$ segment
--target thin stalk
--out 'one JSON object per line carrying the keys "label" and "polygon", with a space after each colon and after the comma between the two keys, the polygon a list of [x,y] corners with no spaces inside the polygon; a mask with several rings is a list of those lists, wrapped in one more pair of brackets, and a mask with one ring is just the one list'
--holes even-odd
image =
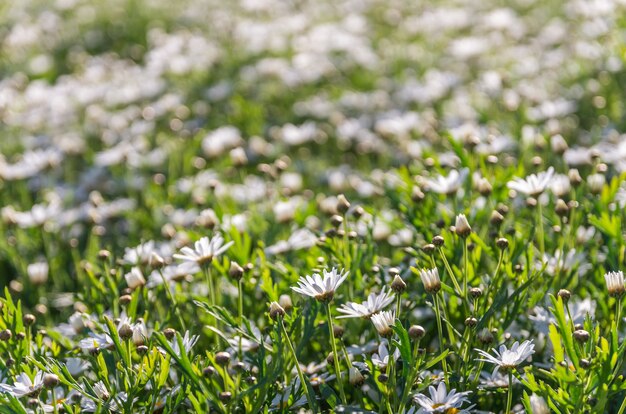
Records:
{"label": "thin stalk", "polygon": [[52,402],[53,408],[53,412],[54,414],[58,414],[58,409],[56,397],[55,391],[55,387],[52,387],[51,390]]}
{"label": "thin stalk", "polygon": [[543,220],[542,207],[541,203],[538,199],[537,201],[538,211],[539,228],[539,232],[538,236],[541,256],[541,260],[543,260],[545,254],[544,233]]}
{"label": "thin stalk", "polygon": [[167,293],[167,295],[173,306],[175,315],[176,315],[179,323],[184,332],[186,330],[185,323],[180,313],[180,309],[175,298],[174,294],[171,292],[169,283],[163,274],[162,269],[159,269],[158,271],[163,281],[164,286]]}
{"label": "thin stalk", "polygon": [[399,292],[396,296],[396,318],[400,319],[401,305],[401,295]]}
{"label": "thin stalk", "polygon": [[449,264],[445,255],[440,247],[437,248],[444,263],[446,270],[450,276],[453,283],[458,294],[462,295],[463,291],[462,291],[460,286]]}
{"label": "thin stalk", "polygon": [[512,370],[509,370],[508,375],[508,392],[507,403],[506,414],[509,414],[511,410],[512,404],[512,395],[513,383],[512,379],[513,375],[512,374]]}
{"label": "thin stalk", "polygon": [[[439,337],[441,352],[443,352],[444,344],[444,340],[442,328],[441,318],[439,306],[439,302],[437,294],[434,294],[433,297],[435,304],[435,312],[436,316],[438,333]],[[442,358],[442,364],[444,376],[444,381],[447,387],[449,387],[448,373],[447,366],[446,358]]]}
{"label": "thin stalk", "polygon": [[410,371],[407,380],[406,380],[401,398],[398,412],[403,413],[406,405],[407,399],[413,384],[415,380],[415,374],[419,371],[419,367],[421,362],[421,357],[418,361],[419,351],[419,347],[420,341],[418,340],[415,344],[413,351],[413,366]]}
{"label": "thin stalk", "polygon": [[498,263],[494,273],[494,275],[490,283],[488,284],[486,294],[484,295],[485,299],[485,306],[484,310],[485,312],[489,305],[490,294],[492,285],[497,289],[498,279],[500,269],[503,262],[504,250],[501,250],[500,253]]}
{"label": "thin stalk", "polygon": [[292,343],[290,338],[285,328],[282,317],[279,317],[278,320],[281,330],[286,340],[290,352],[295,364],[299,378],[303,388],[310,407],[314,412],[317,412],[316,408],[315,401],[312,397],[309,392],[308,385],[306,381],[303,373],[298,361],[295,350]]}
{"label": "thin stalk", "polygon": [[468,290],[468,257],[468,247],[467,238],[464,238],[464,281],[463,279],[464,287],[463,293],[465,300],[469,307]]}
{"label": "thin stalk", "polygon": [[347,406],[347,401],[343,387],[340,367],[339,362],[339,355],[337,351],[333,329],[332,317],[331,313],[330,304],[331,303],[327,302],[325,304],[327,316],[329,332],[333,357],[335,368],[337,380],[337,384],[340,392],[340,396],[343,404]]}
{"label": "thin stalk", "polygon": [[[238,282],[238,315],[240,328],[243,330],[243,288],[242,281],[241,278]],[[239,354],[243,359],[242,344],[242,337],[240,334],[238,343],[239,341],[238,348]]]}
{"label": "thin stalk", "polygon": [[622,299],[621,296],[617,299],[616,306],[617,306],[616,313],[616,335],[619,335],[619,327],[621,320],[621,303]]}
{"label": "thin stalk", "polygon": [[618,409],[618,414],[624,414],[624,413],[626,409],[626,398],[624,398],[621,405],[620,406],[619,411]]}

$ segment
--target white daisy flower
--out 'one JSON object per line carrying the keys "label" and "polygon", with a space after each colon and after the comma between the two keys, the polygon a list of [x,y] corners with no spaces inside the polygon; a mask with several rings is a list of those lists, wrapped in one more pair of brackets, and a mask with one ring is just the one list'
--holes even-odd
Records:
{"label": "white daisy flower", "polygon": [[514,179],[507,184],[509,188],[524,194],[535,197],[543,193],[551,181],[554,174],[554,168],[550,167],[547,171],[541,172],[538,174],[532,174],[523,179],[515,177]]}
{"label": "white daisy flower", "polygon": [[422,408],[417,412],[426,413],[445,413],[454,411],[456,413],[465,413],[470,411],[459,409],[465,403],[470,401],[467,398],[471,391],[457,393],[455,389],[453,389],[448,393],[444,382],[441,382],[436,390],[434,386],[429,387],[430,398],[423,394],[417,394],[414,398],[414,402]]}
{"label": "white daisy flower", "polygon": [[373,315],[381,311],[394,301],[395,295],[390,291],[386,291],[386,287],[383,287],[382,291],[378,294],[370,293],[367,299],[367,301],[360,304],[353,302],[348,302],[347,304],[343,304],[338,310],[338,312],[345,314],[337,318],[361,318],[368,319]]}
{"label": "white daisy flower", "polygon": [[622,271],[618,271],[616,272],[609,272],[604,275],[608,292],[610,296],[618,297],[623,295],[626,290],[624,278],[624,275]]}
{"label": "white daisy flower", "polygon": [[180,254],[174,254],[173,257],[184,261],[196,262],[200,265],[202,265],[210,262],[228,249],[234,242],[232,241],[225,244],[223,238],[219,233],[212,238],[204,237],[195,242],[193,249],[186,246],[182,248]]}
{"label": "white daisy flower", "polygon": [[499,346],[499,351],[492,347],[492,351],[497,355],[495,357],[484,350],[475,349],[480,355],[484,357],[483,359],[478,359],[478,361],[482,361],[494,364],[503,369],[512,369],[519,365],[529,358],[534,352],[534,345],[530,339],[520,344],[516,341],[509,350],[504,344]]}
{"label": "white daisy flower", "polygon": [[425,178],[425,185],[427,190],[436,193],[450,195],[456,193],[462,185],[468,174],[468,169],[464,169],[460,171],[452,170],[447,177],[440,175],[434,179]]}
{"label": "white daisy flower", "polygon": [[394,311],[384,311],[379,313],[372,316],[371,320],[380,335],[385,338],[390,337],[393,333],[392,325],[395,323],[395,315]]}
{"label": "white daisy flower", "polygon": [[114,343],[111,337],[107,334],[101,334],[90,332],[88,337],[83,339],[79,341],[78,345],[82,350],[86,351],[107,349],[113,347]]}
{"label": "white daisy flower", "polygon": [[340,272],[335,268],[332,268],[331,271],[323,270],[323,279],[320,274],[316,273],[311,276],[301,277],[298,281],[298,287],[292,287],[293,290],[303,295],[314,297],[317,301],[327,302],[333,299],[336,290],[342,282],[346,279],[349,274],[348,270],[344,273]]}
{"label": "white daisy flower", "polygon": [[43,385],[44,372],[38,371],[32,380],[26,373],[19,374],[13,385],[4,384],[0,384],[0,391],[8,393],[18,398],[25,396],[31,396],[36,394],[40,391],[44,384]]}
{"label": "white daisy flower", "polygon": [[382,341],[378,348],[378,352],[373,354],[372,359],[372,363],[378,367],[382,370],[385,370],[390,361],[394,362],[400,357],[399,349],[396,348],[393,354],[390,357],[388,350],[386,341]]}

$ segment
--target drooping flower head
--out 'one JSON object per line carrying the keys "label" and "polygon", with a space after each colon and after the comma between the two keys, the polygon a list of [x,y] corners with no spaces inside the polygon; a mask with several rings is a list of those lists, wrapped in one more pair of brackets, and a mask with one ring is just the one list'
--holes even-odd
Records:
{"label": "drooping flower head", "polygon": [[312,276],[308,275],[299,279],[297,287],[292,287],[293,290],[303,295],[312,297],[321,302],[328,302],[332,300],[335,292],[341,283],[343,283],[349,274],[348,271],[342,273],[335,268],[333,268],[329,271],[323,269],[323,277],[318,273],[314,273]]}
{"label": "drooping flower head", "polygon": [[439,291],[441,287],[441,283],[437,267],[432,269],[424,269],[420,271],[420,277],[424,285],[425,289],[428,293],[435,294]]}
{"label": "drooping flower head", "polygon": [[379,313],[372,316],[371,320],[375,327],[377,331],[382,337],[387,338],[393,335],[393,329],[392,327],[395,322],[395,315],[394,311],[384,311]]}

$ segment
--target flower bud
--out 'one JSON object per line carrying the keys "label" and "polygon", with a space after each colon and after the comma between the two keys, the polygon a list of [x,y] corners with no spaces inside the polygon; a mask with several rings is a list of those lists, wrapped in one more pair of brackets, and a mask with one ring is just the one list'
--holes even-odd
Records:
{"label": "flower bud", "polygon": [[344,214],[349,210],[350,206],[350,204],[346,197],[342,194],[340,194],[337,198],[337,204],[336,208],[339,213]]}
{"label": "flower bud", "polygon": [[36,318],[34,315],[30,314],[25,314],[23,317],[23,321],[24,325],[29,326],[34,324],[36,320]]}
{"label": "flower bud", "polygon": [[283,307],[281,307],[277,302],[273,302],[270,304],[270,308],[269,313],[271,318],[275,320],[279,317],[281,317],[285,315],[285,311]]}
{"label": "flower bud", "polygon": [[481,289],[478,287],[474,287],[469,290],[470,295],[474,298],[478,298],[482,296],[482,289]]}
{"label": "flower bud", "polygon": [[349,372],[349,381],[352,386],[357,387],[361,386],[364,383],[365,379],[364,377],[358,369],[354,367],[350,367]]}
{"label": "flower bud", "polygon": [[566,216],[569,212],[569,207],[565,202],[564,200],[560,199],[558,199],[555,205],[555,212],[561,217]]}
{"label": "flower bud", "polygon": [[495,210],[491,213],[490,222],[491,224],[496,225],[496,226],[501,224],[504,220],[504,216],[499,212]]}
{"label": "flower bud", "polygon": [[408,331],[409,337],[415,340],[418,340],[422,338],[425,334],[425,330],[422,326],[416,325],[412,325],[409,329]]}
{"label": "flower bud", "polygon": [[438,235],[432,238],[432,244],[436,246],[436,247],[440,247],[444,245],[444,239],[442,236]]}
{"label": "flower bud", "polygon": [[470,327],[474,327],[477,325],[478,321],[475,317],[467,317],[464,322],[466,326]]}
{"label": "flower bud", "polygon": [[228,364],[231,358],[231,356],[228,352],[222,351],[215,354],[215,359],[216,363],[223,366]]}
{"label": "flower bud", "polygon": [[431,243],[432,244],[427,244],[422,247],[422,250],[429,255],[432,255],[434,252],[436,248],[436,246],[435,245]]}
{"label": "flower bud", "polygon": [[229,277],[237,281],[241,279],[243,275],[244,271],[244,269],[237,263],[233,261],[232,260],[228,273]]}
{"label": "flower bud", "polygon": [[498,238],[496,242],[496,246],[501,250],[505,250],[509,245],[509,241],[505,238]]}
{"label": "flower bud", "polygon": [[581,329],[574,331],[573,336],[578,342],[583,343],[587,342],[589,340],[590,336],[589,332],[585,330]]}
{"label": "flower bud", "polygon": [[404,292],[407,286],[405,282],[403,280],[399,275],[395,275],[394,279],[391,284],[391,288],[394,292],[399,293],[400,293]]}
{"label": "flower bud", "polygon": [[11,331],[9,329],[5,329],[1,331],[0,332],[0,341],[7,341],[11,339],[12,335]]}
{"label": "flower bud", "polygon": [[571,292],[570,291],[565,289],[562,289],[558,291],[557,295],[561,298],[564,303],[567,303],[569,300],[571,296]]}
{"label": "flower bud", "polygon": [[133,330],[131,326],[125,322],[118,330],[119,337],[123,340],[127,340],[131,338],[133,334]]}
{"label": "flower bud", "polygon": [[279,297],[279,304],[285,311],[289,312],[293,307],[292,301],[290,296],[286,294],[284,294]]}
{"label": "flower bud", "polygon": [[53,388],[59,385],[60,381],[58,376],[54,374],[45,374],[43,378],[43,383],[46,388]]}

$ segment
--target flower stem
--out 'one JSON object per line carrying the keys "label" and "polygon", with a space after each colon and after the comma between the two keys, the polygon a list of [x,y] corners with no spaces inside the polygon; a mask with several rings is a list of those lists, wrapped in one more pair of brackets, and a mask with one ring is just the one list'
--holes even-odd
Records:
{"label": "flower stem", "polygon": [[439,246],[438,250],[443,261],[446,269],[451,278],[452,281],[455,287],[456,292],[460,295],[462,294],[462,291],[460,286],[449,264],[445,255],[440,247]]}
{"label": "flower stem", "polygon": [[316,408],[315,401],[310,394],[308,386],[301,368],[298,361],[295,350],[288,334],[285,328],[282,317],[279,317],[278,320],[281,330],[286,340],[290,352],[295,364],[299,378],[307,399],[311,410],[317,413]]}
{"label": "flower stem", "polygon": [[544,236],[543,220],[542,207],[541,203],[538,199],[537,202],[538,210],[538,221],[539,231],[538,238],[541,256],[541,260],[543,261],[545,253]]}
{"label": "flower stem", "polygon": [[[444,339],[442,329],[441,317],[440,313],[438,297],[436,293],[433,297],[435,304],[435,312],[436,316],[439,339],[440,344],[441,352],[443,352],[444,344]],[[449,388],[449,381],[448,379],[447,364],[445,356],[442,360],[442,364],[444,377],[444,381]]]}
{"label": "flower stem", "polygon": [[161,276],[167,295],[173,306],[174,312],[183,331],[186,331],[185,323],[180,312],[180,309],[175,298],[174,294],[171,292],[169,283],[165,277],[161,269],[157,270]]}
{"label": "flower stem", "polygon": [[467,238],[464,238],[464,281],[463,279],[464,287],[463,293],[465,300],[469,307],[468,292],[468,245]]}
{"label": "flower stem", "polygon": [[332,317],[331,313],[330,304],[331,303],[327,302],[325,304],[327,316],[329,332],[331,343],[331,345],[336,374],[338,387],[339,389],[341,399],[343,404],[347,406],[347,400],[343,388],[340,366],[339,361],[339,355],[337,351],[333,329]]}
{"label": "flower stem", "polygon": [[507,407],[505,413],[505,414],[509,414],[511,410],[512,404],[512,399],[513,383],[512,379],[513,375],[511,370],[509,370],[508,375],[508,388]]}

